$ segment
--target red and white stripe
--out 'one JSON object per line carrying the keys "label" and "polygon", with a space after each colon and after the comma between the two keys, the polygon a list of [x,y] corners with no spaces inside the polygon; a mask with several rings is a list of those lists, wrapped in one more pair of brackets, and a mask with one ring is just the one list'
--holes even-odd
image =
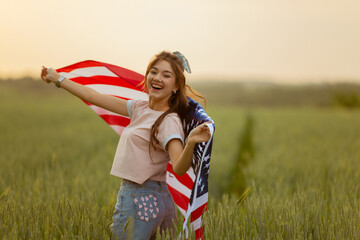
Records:
{"label": "red and white stripe", "polygon": [[[140,84],[143,80],[144,76],[130,70],[109,64],[95,61],[89,60],[58,69],[59,74],[64,76],[73,81],[91,88],[103,94],[106,94],[125,99],[131,99],[148,100],[148,95],[142,91]],[[191,168],[182,176],[178,176],[172,171],[171,162],[167,167],[167,183],[171,194],[178,208],[187,220],[186,216],[190,216],[190,222],[193,226],[196,234],[196,238],[202,238],[203,234],[203,228],[201,222],[201,217],[207,206],[208,193],[204,194],[201,198],[197,198],[195,207],[188,213],[189,201],[196,176]],[[129,117],[114,113],[86,102],[85,103],[94,111],[120,135],[125,127],[130,123]]]}
{"label": "red and white stripe", "polygon": [[[148,100],[148,95],[142,91],[141,86],[139,85],[144,78],[142,75],[132,71],[109,64],[92,61],[84,61],[70,66],[58,69],[59,74],[64,76],[73,81],[93,89],[100,93],[114,96],[125,99],[135,99]],[[120,136],[125,126],[130,123],[129,117],[114,113],[86,102],[85,103],[93,110],[115,130]]]}

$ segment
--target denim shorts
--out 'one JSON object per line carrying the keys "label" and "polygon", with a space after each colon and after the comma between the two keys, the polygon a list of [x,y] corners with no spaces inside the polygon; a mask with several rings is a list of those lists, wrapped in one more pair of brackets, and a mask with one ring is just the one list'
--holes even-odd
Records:
{"label": "denim shorts", "polygon": [[123,179],[118,196],[113,217],[113,222],[111,226],[112,234],[113,239],[155,239],[158,228],[162,231],[168,229],[175,237],[176,231],[176,211],[174,203],[167,186],[166,181],[162,182],[149,180],[140,185],[136,183]]}

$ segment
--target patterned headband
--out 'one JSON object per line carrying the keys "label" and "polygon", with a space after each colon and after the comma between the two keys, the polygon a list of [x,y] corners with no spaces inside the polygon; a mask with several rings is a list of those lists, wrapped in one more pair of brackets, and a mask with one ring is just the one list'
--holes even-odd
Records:
{"label": "patterned headband", "polygon": [[191,71],[188,61],[180,52],[176,51],[172,53],[176,55],[182,60],[184,68],[188,73],[191,73]]}

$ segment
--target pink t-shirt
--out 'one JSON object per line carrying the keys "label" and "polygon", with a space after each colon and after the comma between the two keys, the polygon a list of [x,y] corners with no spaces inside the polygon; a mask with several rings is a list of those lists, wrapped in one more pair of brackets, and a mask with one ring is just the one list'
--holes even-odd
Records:
{"label": "pink t-shirt", "polygon": [[119,141],[112,168],[110,174],[141,184],[145,182],[148,179],[159,181],[166,181],[166,166],[170,159],[168,152],[166,150],[166,146],[169,141],[176,138],[181,140],[184,145],[184,134],[182,124],[179,116],[175,113],[168,114],[159,126],[157,137],[160,143],[156,147],[156,151],[151,150],[151,158],[149,153],[150,135],[151,128],[154,123],[163,112],[150,109],[147,101],[135,100],[129,100],[127,103],[127,107],[130,118],[130,124],[124,129]]}

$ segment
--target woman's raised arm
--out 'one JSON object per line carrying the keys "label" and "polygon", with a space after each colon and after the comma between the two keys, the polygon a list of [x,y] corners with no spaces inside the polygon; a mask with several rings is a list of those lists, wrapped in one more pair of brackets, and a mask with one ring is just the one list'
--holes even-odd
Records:
{"label": "woman's raised arm", "polygon": [[[60,83],[60,86],[72,94],[80,98],[85,101],[108,110],[112,112],[127,116],[129,115],[127,109],[127,105],[126,107],[127,100],[121,99],[113,96],[102,94],[90,88],[80,84],[73,82],[66,78]],[[61,76],[57,71],[52,68],[42,67],[41,78],[48,83],[56,83]]]}
{"label": "woman's raised arm", "polygon": [[190,168],[194,149],[196,143],[206,142],[210,140],[211,134],[209,128],[206,124],[211,122],[206,122],[202,124],[191,130],[189,134],[187,142],[183,148],[182,143],[179,139],[173,139],[169,141],[168,146],[168,150],[173,170],[177,175],[181,176],[186,173],[186,171]]}

